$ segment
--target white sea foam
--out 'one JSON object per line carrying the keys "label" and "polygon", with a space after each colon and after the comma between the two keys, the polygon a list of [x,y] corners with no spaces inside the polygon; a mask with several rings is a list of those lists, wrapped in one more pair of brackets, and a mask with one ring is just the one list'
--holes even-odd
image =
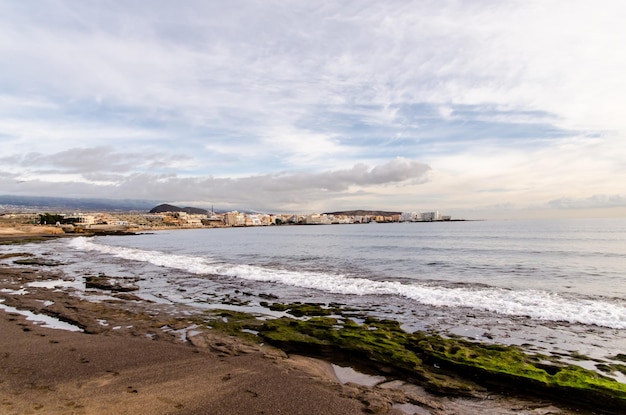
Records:
{"label": "white sea foam", "polygon": [[540,320],[562,321],[620,329],[626,329],[626,306],[619,302],[610,300],[577,298],[540,290],[509,290],[493,287],[474,287],[470,286],[456,287],[433,286],[419,283],[407,284],[394,281],[376,281],[339,274],[267,268],[257,266],[219,263],[206,258],[121,247],[109,246],[95,243],[85,238],[74,238],[69,243],[73,248],[88,251],[95,251],[126,259],[145,262],[164,267],[184,270],[195,274],[220,275],[262,282],[270,282],[346,295],[391,295],[404,297],[426,305],[442,307],[467,307],[512,316],[527,316]]}
{"label": "white sea foam", "polygon": [[43,281],[36,281],[28,283],[27,284],[28,287],[35,287],[52,289],[62,287],[73,287],[77,288],[82,287],[83,283],[73,281],[57,280],[47,280]]}
{"label": "white sea foam", "polygon": [[1,290],[0,288],[0,292],[15,295],[23,295],[28,294],[28,291],[24,288],[19,289],[21,290],[14,290],[6,288],[2,288]]}

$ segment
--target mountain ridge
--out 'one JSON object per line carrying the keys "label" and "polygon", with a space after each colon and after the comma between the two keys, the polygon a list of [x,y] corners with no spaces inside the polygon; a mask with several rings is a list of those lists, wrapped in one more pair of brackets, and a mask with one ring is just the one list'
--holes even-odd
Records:
{"label": "mountain ridge", "polygon": [[109,211],[144,211],[161,202],[153,200],[129,199],[110,199],[88,198],[53,197],[43,196],[0,195],[0,205],[5,205],[17,208],[47,210],[81,210],[96,211],[100,210]]}
{"label": "mountain ridge", "polygon": [[346,210],[344,211],[326,212],[323,214],[332,215],[336,215],[357,216],[390,216],[399,215],[403,212],[392,211],[372,210]]}

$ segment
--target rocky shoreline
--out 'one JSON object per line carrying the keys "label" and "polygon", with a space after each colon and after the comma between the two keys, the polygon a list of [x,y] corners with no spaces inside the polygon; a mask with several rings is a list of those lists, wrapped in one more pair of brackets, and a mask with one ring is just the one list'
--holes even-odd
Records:
{"label": "rocky shoreline", "polygon": [[[107,276],[86,276],[79,289],[63,275],[63,264],[53,264],[50,259],[33,257],[28,251],[5,255],[0,245],[0,298],[2,333],[2,355],[0,360],[2,409],[8,413],[34,413],[39,410],[48,413],[130,413],[140,408],[150,408],[150,413],[343,413],[360,413],[440,415],[455,414],[563,414],[620,413],[622,401],[617,399],[617,406],[606,405],[606,396],[599,396],[596,408],[592,402],[536,393],[540,388],[518,388],[500,378],[484,383],[485,373],[472,373],[474,387],[466,390],[467,381],[446,371],[446,385],[438,389],[422,379],[427,375],[415,370],[412,376],[385,359],[394,353],[384,347],[377,354],[363,346],[360,355],[348,346],[347,338],[357,339],[359,345],[366,345],[363,329],[379,334],[373,343],[395,347],[400,335],[394,323],[371,320],[357,328],[342,321],[343,329],[358,330],[337,334],[344,340],[328,339],[338,324],[337,316],[350,316],[350,310],[342,310],[340,306],[267,304],[271,308],[286,313],[282,318],[267,321],[267,316],[241,313],[227,309],[199,310],[144,300],[133,294],[134,281]],[[385,376],[373,386],[338,379],[328,361]],[[79,328],[82,332],[70,332],[46,328],[28,321],[13,309],[56,318]],[[421,364],[433,366],[444,364],[443,359],[435,361],[421,357]],[[178,358],[186,371],[171,368]],[[65,375],[66,367],[73,367],[77,376]],[[411,361],[412,356],[395,356],[397,361]],[[102,391],[95,394],[95,385],[101,385]],[[438,379],[444,379],[443,372],[436,371]]]}

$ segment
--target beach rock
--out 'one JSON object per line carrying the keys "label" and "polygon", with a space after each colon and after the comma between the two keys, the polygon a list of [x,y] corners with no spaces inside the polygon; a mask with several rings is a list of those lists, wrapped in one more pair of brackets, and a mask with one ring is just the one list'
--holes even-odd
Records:
{"label": "beach rock", "polygon": [[376,388],[376,389],[356,384],[350,382],[342,385],[341,395],[349,397],[360,401],[364,404],[363,412],[373,414],[381,414],[396,413],[396,411],[392,411],[394,400],[399,399],[403,400],[399,393],[393,399],[390,395],[394,395],[394,392]]}
{"label": "beach rock", "polygon": [[13,258],[18,257],[32,257],[35,255],[31,253],[22,252],[24,253],[16,252],[18,253],[13,253],[1,254],[0,256],[0,260],[5,259]]}
{"label": "beach rock", "polygon": [[225,336],[222,334],[217,334],[209,332],[204,332],[186,337],[190,343],[196,347],[208,349],[219,354],[230,356],[238,356],[238,355],[251,353],[259,351],[258,347],[241,342],[238,338]]}
{"label": "beach rock", "polygon": [[150,300],[145,300],[133,294],[130,294],[122,293],[120,294],[113,295],[117,298],[128,301],[145,301],[149,303],[153,302]]}
{"label": "beach rock", "polygon": [[31,258],[27,258],[14,260],[13,263],[20,265],[25,265],[46,266],[56,266],[65,265],[62,263],[57,261],[40,258],[33,257]]}
{"label": "beach rock", "polygon": [[93,288],[110,291],[119,292],[126,292],[135,291],[139,289],[137,285],[130,283],[120,281],[116,278],[103,275],[98,276],[89,276],[85,277],[85,284],[86,288]]}

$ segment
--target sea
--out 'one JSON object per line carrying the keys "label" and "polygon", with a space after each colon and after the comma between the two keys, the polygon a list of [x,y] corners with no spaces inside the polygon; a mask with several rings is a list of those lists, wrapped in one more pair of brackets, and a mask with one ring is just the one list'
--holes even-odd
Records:
{"label": "sea", "polygon": [[[85,275],[103,274],[137,279],[139,297],[156,302],[201,309],[228,308],[275,316],[265,305],[274,302],[339,303],[377,317],[398,320],[406,331],[422,330],[476,341],[522,346],[530,352],[555,356],[591,369],[602,363],[617,363],[616,356],[626,353],[626,219],[564,219],[560,220],[470,221],[222,228],[158,231],[129,236],[105,236],[59,239],[31,246],[44,255],[50,255],[67,264],[64,271],[78,280]],[[610,375],[626,383],[625,375],[615,371]]]}

